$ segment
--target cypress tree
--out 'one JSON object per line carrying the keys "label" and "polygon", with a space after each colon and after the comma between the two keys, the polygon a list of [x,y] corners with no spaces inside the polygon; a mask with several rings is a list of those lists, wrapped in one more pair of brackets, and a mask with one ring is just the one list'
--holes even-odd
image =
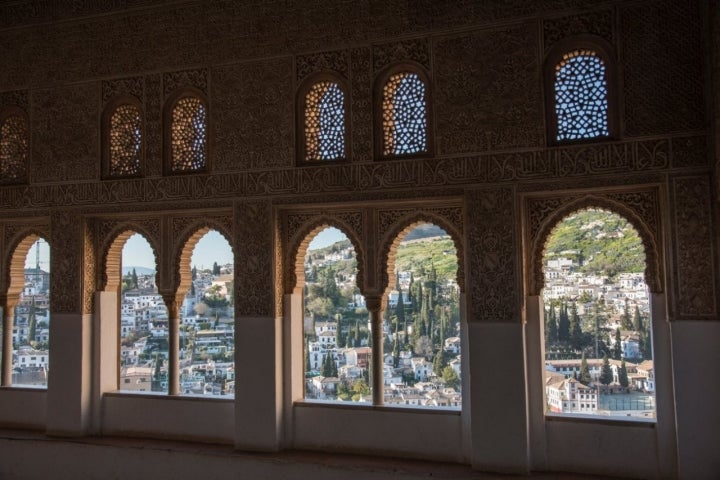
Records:
{"label": "cypress tree", "polygon": [[545,336],[546,338],[546,345],[553,345],[557,342],[558,338],[558,328],[554,313],[554,309],[551,305],[550,310],[545,312],[546,322]]}
{"label": "cypress tree", "polygon": [[643,324],[642,319],[640,313],[639,306],[636,304],[634,311],[633,320],[633,327],[635,331],[640,332],[643,328]]}
{"label": "cypress tree", "polygon": [[623,359],[621,363],[621,364],[618,375],[619,379],[618,379],[621,386],[625,388],[629,387],[629,382],[625,360]]}
{"label": "cypress tree", "polygon": [[572,348],[576,350],[581,349],[583,341],[583,333],[581,327],[580,321],[577,310],[577,306],[575,302],[573,302],[571,308],[571,313],[569,321],[570,336],[570,340]]}
{"label": "cypress tree", "polygon": [[616,328],[614,340],[615,344],[613,350],[613,358],[619,361],[622,357],[622,339],[621,335],[620,328]]}
{"label": "cypress tree", "polygon": [[586,357],[583,351],[581,359],[580,376],[579,381],[584,384],[588,385],[592,380],[589,369]]}
{"label": "cypress tree", "polygon": [[604,385],[608,385],[612,382],[613,378],[612,372],[607,354],[608,353],[603,353],[603,362],[601,372],[599,379],[600,383]]}
{"label": "cypress tree", "polygon": [[558,325],[558,340],[561,342],[568,342],[570,339],[570,327],[568,314],[567,309],[567,305],[563,302],[560,307],[560,311]]}

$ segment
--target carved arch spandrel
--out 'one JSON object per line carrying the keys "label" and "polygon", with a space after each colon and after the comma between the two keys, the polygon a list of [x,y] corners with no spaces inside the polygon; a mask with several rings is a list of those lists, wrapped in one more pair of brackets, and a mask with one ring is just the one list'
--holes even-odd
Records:
{"label": "carved arch spandrel", "polygon": [[[198,242],[211,230],[215,230],[221,234],[229,244],[234,256],[236,250],[233,245],[232,238],[232,214],[228,213],[227,215],[210,215],[202,217],[179,217],[173,218],[172,227],[172,244],[173,278],[169,280],[173,291],[178,294],[184,295],[190,287],[191,281],[191,274],[190,261]],[[168,286],[165,282],[163,285]]]}
{"label": "carved arch spandrel", "polygon": [[[651,292],[660,293],[664,291],[661,232],[658,218],[659,202],[657,190],[646,190],[641,192],[623,192],[600,194],[573,194],[544,198],[531,198],[526,200],[525,221],[529,257],[526,267],[528,295],[539,295],[544,286],[544,277],[542,261],[547,240],[558,223],[575,212],[590,208],[606,210],[621,216],[635,228],[642,242],[646,259],[645,280]],[[638,197],[644,197],[642,202],[636,202]],[[649,202],[651,208],[646,208]]]}
{"label": "carved arch spandrel", "polygon": [[3,252],[3,282],[2,289],[10,297],[19,295],[23,290],[25,283],[24,271],[27,254],[32,246],[37,240],[42,239],[49,244],[49,229],[45,226],[39,226],[17,226],[17,228],[6,226],[5,252]]}
{"label": "carved arch spandrel", "polygon": [[381,276],[380,291],[387,292],[395,282],[395,257],[398,247],[405,235],[420,224],[433,224],[443,229],[452,239],[455,247],[458,266],[456,280],[461,293],[465,293],[465,282],[464,253],[462,213],[462,207],[450,207],[443,209],[409,209],[403,214],[397,215],[399,212],[392,212],[397,216],[388,224],[386,218],[383,222],[383,213],[391,212],[381,212],[380,231],[381,238],[380,243],[380,250],[378,270]]}
{"label": "carved arch spandrel", "polygon": [[121,277],[122,251],[127,240],[136,233],[142,235],[150,245],[155,259],[156,283],[159,272],[159,249],[160,241],[157,233],[159,229],[159,221],[155,219],[148,219],[143,222],[131,221],[103,221],[98,229],[103,235],[99,239],[100,263],[98,285],[99,290],[113,291],[120,287]]}
{"label": "carved arch spandrel", "polygon": [[366,256],[360,240],[362,231],[358,232],[358,225],[362,226],[362,212],[357,212],[329,212],[308,215],[302,222],[287,222],[285,260],[284,284],[285,294],[291,294],[297,285],[304,284],[305,278],[304,261],[308,246],[316,234],[329,227],[337,228],[349,239],[356,253],[357,265],[357,273],[356,284],[363,295],[367,294],[365,286],[365,260]]}

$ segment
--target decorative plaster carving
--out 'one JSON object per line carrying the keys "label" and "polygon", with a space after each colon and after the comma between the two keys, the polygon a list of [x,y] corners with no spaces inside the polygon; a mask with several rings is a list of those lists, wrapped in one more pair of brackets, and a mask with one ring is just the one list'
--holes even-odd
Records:
{"label": "decorative plaster carving", "polygon": [[359,162],[371,162],[373,149],[372,142],[372,78],[371,74],[372,52],[370,48],[356,48],[351,51],[350,57],[351,65],[351,81],[352,99],[350,128],[352,143],[352,161]]}
{"label": "decorative plaster carving", "polygon": [[331,71],[337,72],[345,78],[349,78],[349,52],[346,50],[338,50],[305,55],[298,55],[295,62],[296,66],[296,82],[299,84],[309,75],[316,72]]}
{"label": "decorative plaster carving", "polygon": [[51,285],[50,308],[53,313],[81,313],[84,309],[82,284],[83,286],[84,256],[83,243],[85,239],[83,222],[79,220],[75,212],[68,210],[55,210],[50,215],[50,243],[52,250],[50,257],[51,269],[50,281]]}
{"label": "decorative plaster carving", "polygon": [[502,29],[474,32],[456,36],[437,38],[434,48],[436,68],[435,81],[435,107],[437,123],[437,148],[439,154],[458,154],[521,147],[536,147],[544,144],[543,96],[538,79],[540,75],[537,54],[537,37],[531,33],[533,29],[532,24]]}
{"label": "decorative plaster carving", "polygon": [[26,90],[16,90],[14,91],[0,92],[0,112],[3,107],[14,106],[19,108],[26,112],[29,110],[29,92]]}
{"label": "decorative plaster carving", "polygon": [[103,105],[116,98],[123,95],[130,95],[136,98],[142,102],[144,98],[144,87],[145,82],[143,77],[131,77],[127,78],[114,80],[107,80],[102,82],[102,101]]}
{"label": "decorative plaster carving", "polygon": [[208,95],[208,69],[202,68],[202,69],[178,71],[176,72],[168,72],[163,74],[163,91],[164,99],[166,99],[180,88],[193,87]]}
{"label": "decorative plaster carving", "polygon": [[427,71],[431,70],[430,44],[427,38],[418,38],[409,40],[386,44],[373,46],[373,69],[376,72],[391,64],[404,62],[410,60],[422,65]]}
{"label": "decorative plaster carving", "polygon": [[276,306],[274,297],[273,276],[274,269],[272,264],[274,259],[273,240],[273,222],[272,209],[270,203],[266,201],[243,201],[236,204],[234,214],[234,228],[233,245],[235,249],[235,306],[236,317],[247,316],[271,316],[275,311]]}
{"label": "decorative plaster carving", "polygon": [[674,243],[675,295],[676,315],[680,318],[694,319],[717,318],[717,286],[714,241],[712,205],[710,179],[706,176],[672,178],[672,202]]}
{"label": "decorative plaster carving", "polygon": [[557,18],[546,19],[543,21],[544,43],[545,52],[556,43],[565,38],[585,34],[589,34],[597,36],[606,40],[609,44],[613,44],[613,13],[609,10],[597,11]]}
{"label": "decorative plaster carving", "polygon": [[520,322],[519,299],[519,282],[517,276],[514,194],[513,188],[498,187],[495,188],[468,190],[465,201],[467,232],[466,238],[468,263],[466,274],[469,287],[468,313],[470,322]]}

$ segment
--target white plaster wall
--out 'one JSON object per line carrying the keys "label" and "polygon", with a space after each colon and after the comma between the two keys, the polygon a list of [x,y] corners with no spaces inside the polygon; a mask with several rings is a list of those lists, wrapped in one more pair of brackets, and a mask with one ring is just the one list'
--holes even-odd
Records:
{"label": "white plaster wall", "polygon": [[463,453],[461,419],[460,412],[440,411],[430,411],[419,409],[360,406],[325,406],[321,404],[308,402],[294,406],[294,430],[293,448],[358,453],[368,453],[386,456],[396,456],[457,462],[467,461],[464,457]]}
{"label": "white plaster wall", "polygon": [[172,397],[162,394],[148,394],[144,395],[115,393],[117,394],[106,394],[103,401],[103,433],[109,435],[122,435],[155,438],[164,438],[233,444],[235,433],[234,401],[227,399],[207,399],[200,397]]}
{"label": "white plaster wall", "polygon": [[720,322],[676,321],[671,324],[674,367],[678,449],[680,479],[720,479],[720,374],[717,369],[720,364]]}

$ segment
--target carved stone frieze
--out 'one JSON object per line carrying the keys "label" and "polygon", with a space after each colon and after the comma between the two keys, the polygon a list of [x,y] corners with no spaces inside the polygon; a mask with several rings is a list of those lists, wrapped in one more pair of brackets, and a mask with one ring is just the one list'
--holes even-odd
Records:
{"label": "carved stone frieze", "polygon": [[660,204],[659,193],[656,187],[648,187],[640,189],[630,189],[622,191],[614,191],[585,193],[581,192],[559,193],[525,198],[525,224],[526,244],[530,250],[526,261],[526,274],[528,294],[539,295],[544,285],[543,258],[546,242],[556,225],[572,213],[589,208],[604,209],[618,214],[630,222],[638,233],[644,247],[646,264],[645,281],[652,292],[662,292],[664,288],[663,283],[663,270],[661,250],[662,236],[660,221]]}
{"label": "carved stone frieze", "polygon": [[706,176],[672,178],[672,202],[674,250],[673,255],[675,276],[674,281],[675,287],[674,298],[676,319],[715,319],[717,314],[717,282],[715,257],[711,189],[710,179]]}
{"label": "carved stone frieze", "polygon": [[82,281],[82,313],[91,315],[94,311],[94,303],[95,293],[98,287],[96,283],[97,279],[97,249],[96,251],[97,240],[95,237],[95,231],[89,223],[83,221],[82,228],[83,237],[82,238],[82,254],[83,258]]}
{"label": "carved stone frieze", "polygon": [[404,62],[410,60],[422,65],[427,71],[431,71],[431,65],[430,44],[427,38],[419,38],[392,43],[373,46],[373,68],[375,72],[381,70],[387,66],[396,63]]}
{"label": "carved stone frieze", "polygon": [[601,10],[563,17],[557,18],[548,18],[543,21],[544,43],[544,47],[546,51],[557,42],[566,38],[578,35],[589,34],[597,36],[606,40],[609,44],[613,45],[613,16],[611,10]]}
{"label": "carved stone frieze", "polygon": [[276,310],[274,281],[273,276],[274,271],[273,264],[274,257],[273,240],[273,219],[271,202],[261,201],[240,201],[236,203],[234,214],[234,232],[232,245],[235,250],[235,306],[236,317],[245,316],[271,316]]}
{"label": "carved stone frieze", "polygon": [[32,153],[29,171],[31,183],[56,182],[86,180],[99,178],[98,119],[98,89],[96,84],[88,83],[61,87],[55,90],[33,91],[32,108]]}
{"label": "carved stone frieze", "polygon": [[210,113],[212,121],[213,135],[210,140],[215,170],[221,172],[288,167],[294,164],[294,139],[293,135],[294,115],[294,106],[292,88],[292,65],[289,58],[277,60],[248,63],[213,69],[212,97],[213,107]]}
{"label": "carved stone frieze", "polygon": [[304,55],[298,55],[295,60],[296,68],[296,81],[299,85],[308,75],[318,72],[334,71],[345,78],[349,78],[350,65],[349,62],[350,52],[346,50],[338,50]]}
{"label": "carved stone frieze", "polygon": [[537,36],[533,31],[534,25],[523,25],[494,30],[479,31],[456,36],[441,37],[436,40],[433,48],[436,67],[434,95],[436,99],[434,104],[437,128],[436,146],[439,154],[457,154],[522,147],[536,147],[544,144],[543,96],[538,79],[540,75],[537,54]]}
{"label": "carved stone frieze", "polygon": [[15,91],[0,92],[0,111],[3,107],[14,106],[19,108],[28,113],[29,101],[29,92],[26,90],[13,90]]}
{"label": "carved stone frieze", "polygon": [[195,88],[208,95],[208,80],[209,74],[208,69],[202,68],[200,69],[179,71],[173,72],[167,72],[163,74],[163,94],[165,99],[179,89],[189,87]]}
{"label": "carved stone frieze", "polygon": [[694,137],[679,137],[671,139],[672,153],[672,167],[675,169],[697,167],[705,167],[709,165],[710,161],[709,149],[707,143],[707,139],[704,137],[692,136]]}
{"label": "carved stone frieze", "polygon": [[[179,176],[95,182],[80,182],[25,186],[8,186],[0,189],[0,208],[8,210],[39,209],[58,206],[88,206],[167,202],[173,206],[183,202],[221,201],[239,197],[313,195],[346,197],[351,193],[359,195],[372,193],[384,195],[389,191],[462,187],[480,184],[553,179],[595,185],[616,181],[623,174],[651,176],[651,172],[665,172],[670,169],[674,155],[670,139],[660,139],[598,144],[451,158],[402,160],[389,162],[340,164],[299,168],[267,169],[257,171],[191,176]],[[705,142],[705,137],[683,137],[682,141]],[[617,174],[614,181],[608,174]]]}
{"label": "carved stone frieze", "polygon": [[492,188],[469,190],[466,195],[465,202],[467,230],[466,239],[468,264],[466,270],[467,282],[469,286],[468,322],[520,322],[519,297],[519,284],[517,265],[517,248],[515,228],[514,190],[507,187]]}
{"label": "carved stone frieze", "polygon": [[102,101],[103,105],[117,97],[123,95],[130,95],[142,102],[144,99],[144,77],[131,77],[129,78],[102,81]]}

